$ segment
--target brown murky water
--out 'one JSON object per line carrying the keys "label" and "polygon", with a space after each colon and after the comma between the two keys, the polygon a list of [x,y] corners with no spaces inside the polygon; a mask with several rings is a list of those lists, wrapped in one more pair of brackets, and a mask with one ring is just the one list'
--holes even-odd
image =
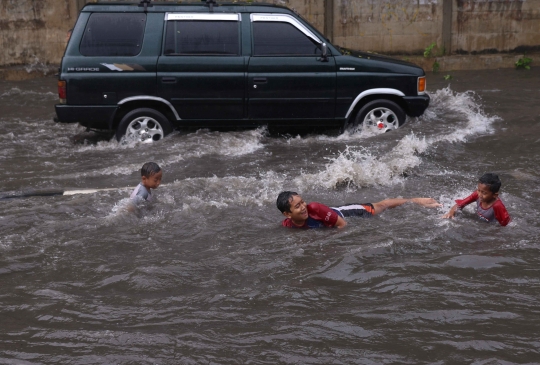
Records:
{"label": "brown murky water", "polygon": [[[539,157],[540,147],[540,68],[523,72],[503,70],[452,72],[453,80],[445,81],[442,74],[427,75],[432,104],[423,117],[411,120],[400,130],[377,137],[356,133],[280,137],[268,136],[265,130],[230,132],[177,132],[156,145],[124,145],[85,132],[80,126],[54,124],[55,78],[0,83],[0,157],[2,194],[53,189],[115,188],[93,194],[0,200],[0,364],[378,364],[382,363],[479,364],[510,364],[539,363],[540,289]],[[275,207],[275,198],[282,189],[296,189],[308,200],[334,205],[399,196],[432,196],[444,203],[444,210],[427,210],[405,205],[368,220],[351,219],[346,230],[293,231],[280,227],[281,215]],[[478,176],[487,171],[498,172],[503,181],[502,198],[514,219],[506,228],[478,222],[468,210],[451,222],[439,218],[457,199],[473,192]],[[139,180],[140,165],[151,159],[164,167],[164,185],[156,191],[157,201],[133,213],[126,211],[127,197]]]}

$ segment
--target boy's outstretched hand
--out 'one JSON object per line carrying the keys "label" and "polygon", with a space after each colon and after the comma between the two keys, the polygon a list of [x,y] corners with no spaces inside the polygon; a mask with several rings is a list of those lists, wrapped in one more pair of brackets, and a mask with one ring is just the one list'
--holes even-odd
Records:
{"label": "boy's outstretched hand", "polygon": [[414,198],[410,200],[417,204],[427,208],[435,208],[442,207],[442,204],[438,203],[435,199],[431,198]]}
{"label": "boy's outstretched hand", "polygon": [[457,208],[458,210],[458,205],[456,204],[451,208],[449,212],[443,215],[442,218],[453,219],[455,215]]}

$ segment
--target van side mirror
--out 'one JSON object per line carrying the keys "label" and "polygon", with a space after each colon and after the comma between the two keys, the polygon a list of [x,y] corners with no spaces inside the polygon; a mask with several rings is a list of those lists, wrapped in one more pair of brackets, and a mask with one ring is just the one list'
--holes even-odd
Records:
{"label": "van side mirror", "polygon": [[326,43],[322,43],[321,46],[321,51],[322,53],[320,59],[319,57],[319,61],[324,62],[328,62],[328,48]]}

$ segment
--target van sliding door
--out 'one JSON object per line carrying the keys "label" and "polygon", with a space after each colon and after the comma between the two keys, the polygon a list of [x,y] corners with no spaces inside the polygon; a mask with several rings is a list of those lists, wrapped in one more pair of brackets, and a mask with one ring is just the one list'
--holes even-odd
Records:
{"label": "van sliding door", "polygon": [[241,54],[240,25],[241,19],[239,14],[209,13],[167,13],[166,18],[166,28],[163,53],[158,62],[157,82],[160,96],[171,102],[176,109],[181,119],[202,120],[215,120],[240,119],[244,118],[245,80],[245,61]]}

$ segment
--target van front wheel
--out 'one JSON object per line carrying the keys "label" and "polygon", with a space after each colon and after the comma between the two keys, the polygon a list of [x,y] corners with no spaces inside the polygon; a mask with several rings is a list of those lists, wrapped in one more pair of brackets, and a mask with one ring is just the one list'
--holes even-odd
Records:
{"label": "van front wheel", "polygon": [[135,109],[126,114],[121,120],[116,131],[116,138],[119,142],[123,139],[129,142],[134,141],[144,143],[152,143],[160,140],[173,131],[171,124],[163,114],[153,109],[147,108],[138,108],[140,109]]}
{"label": "van front wheel", "polygon": [[356,117],[354,123],[355,127],[365,129],[367,128],[380,133],[384,133],[396,129],[405,123],[406,115],[402,108],[397,104],[390,100],[378,99],[379,100],[374,100],[368,103],[361,108]]}

